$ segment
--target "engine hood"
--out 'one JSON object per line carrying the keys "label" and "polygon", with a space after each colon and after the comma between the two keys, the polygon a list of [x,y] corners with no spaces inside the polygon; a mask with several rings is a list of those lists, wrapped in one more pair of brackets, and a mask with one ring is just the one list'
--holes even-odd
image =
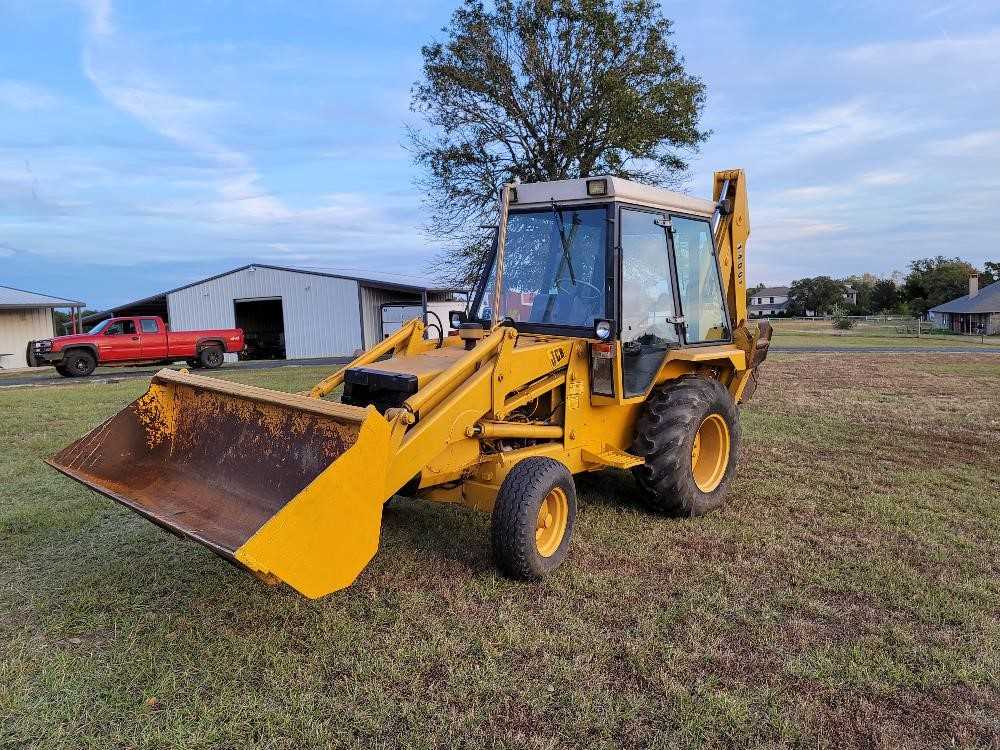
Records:
{"label": "engine hood", "polygon": [[96,336],[89,334],[72,334],[60,336],[52,337],[48,339],[52,341],[54,346],[63,346],[75,343],[93,343]]}

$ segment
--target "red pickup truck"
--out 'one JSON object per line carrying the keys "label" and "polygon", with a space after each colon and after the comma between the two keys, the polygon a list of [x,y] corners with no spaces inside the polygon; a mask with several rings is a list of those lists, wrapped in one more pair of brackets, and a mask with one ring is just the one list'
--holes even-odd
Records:
{"label": "red pickup truck", "polygon": [[230,329],[171,332],[161,318],[153,316],[112,317],[101,322],[87,333],[62,336],[29,342],[27,348],[27,361],[30,366],[53,366],[63,377],[83,377],[91,374],[98,365],[119,366],[186,361],[190,367],[214,369],[222,366],[225,352],[241,352],[245,346],[242,329]]}

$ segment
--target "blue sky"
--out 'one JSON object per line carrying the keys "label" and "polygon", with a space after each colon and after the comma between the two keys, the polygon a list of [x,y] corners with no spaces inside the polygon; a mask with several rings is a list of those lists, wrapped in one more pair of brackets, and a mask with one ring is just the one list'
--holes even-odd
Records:
{"label": "blue sky", "polygon": [[[252,261],[421,274],[435,249],[421,231],[422,211],[403,132],[405,123],[420,123],[408,109],[410,87],[419,74],[420,45],[439,36],[455,3],[418,0],[127,2],[120,0],[0,0],[0,283],[110,306]],[[991,229],[1000,199],[1000,2],[737,2],[714,0],[704,3],[664,3],[690,71],[705,79],[709,100],[703,123],[714,135],[693,160],[685,189],[698,196],[707,193],[712,169],[739,166],[749,170],[752,216],[750,282],[778,283],[814,274],[891,273],[915,256],[960,255],[977,264],[1000,257]]]}

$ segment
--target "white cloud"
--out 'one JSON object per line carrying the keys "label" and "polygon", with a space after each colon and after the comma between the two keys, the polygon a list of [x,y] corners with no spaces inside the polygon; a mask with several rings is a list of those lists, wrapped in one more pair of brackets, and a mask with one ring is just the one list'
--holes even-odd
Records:
{"label": "white cloud", "polygon": [[88,29],[90,34],[94,36],[106,36],[113,33],[112,18],[112,0],[80,0],[81,5],[89,17]]}
{"label": "white cloud", "polygon": [[991,30],[986,33],[978,35],[917,40],[906,40],[864,45],[844,51],[840,57],[844,61],[866,66],[872,65],[905,68],[915,66],[967,64],[972,63],[982,64],[1000,61],[1000,30]]}
{"label": "white cloud", "polygon": [[865,185],[880,187],[885,186],[894,186],[907,184],[913,181],[914,177],[913,173],[908,173],[892,171],[873,171],[861,175],[858,180]]}
{"label": "white cloud", "polygon": [[826,152],[841,151],[857,146],[868,145],[904,134],[919,127],[919,120],[900,112],[893,112],[870,101],[854,100],[789,116],[768,128],[770,137],[780,139],[787,154],[800,157],[811,156]]}
{"label": "white cloud", "polygon": [[59,99],[48,91],[36,85],[19,81],[7,80],[0,80],[0,108],[8,108],[23,112],[53,109],[58,105]]}
{"label": "white cloud", "polygon": [[934,142],[930,146],[931,152],[937,155],[952,157],[966,157],[980,159],[995,159],[1000,153],[1000,130],[985,130],[968,133],[957,137]]}

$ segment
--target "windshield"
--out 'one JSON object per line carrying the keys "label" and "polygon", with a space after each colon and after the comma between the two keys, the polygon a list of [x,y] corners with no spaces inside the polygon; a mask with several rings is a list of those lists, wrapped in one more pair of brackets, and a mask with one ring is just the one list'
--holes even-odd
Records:
{"label": "windshield", "polygon": [[111,322],[112,319],[109,318],[102,321],[90,329],[89,333],[93,334],[102,332]]}
{"label": "windshield", "polygon": [[[507,227],[500,319],[511,318],[514,322],[586,327],[592,327],[595,318],[606,318],[606,260],[607,214],[605,208],[587,209],[547,209],[510,215]],[[492,321],[495,276],[494,264],[478,312],[478,318]]]}

